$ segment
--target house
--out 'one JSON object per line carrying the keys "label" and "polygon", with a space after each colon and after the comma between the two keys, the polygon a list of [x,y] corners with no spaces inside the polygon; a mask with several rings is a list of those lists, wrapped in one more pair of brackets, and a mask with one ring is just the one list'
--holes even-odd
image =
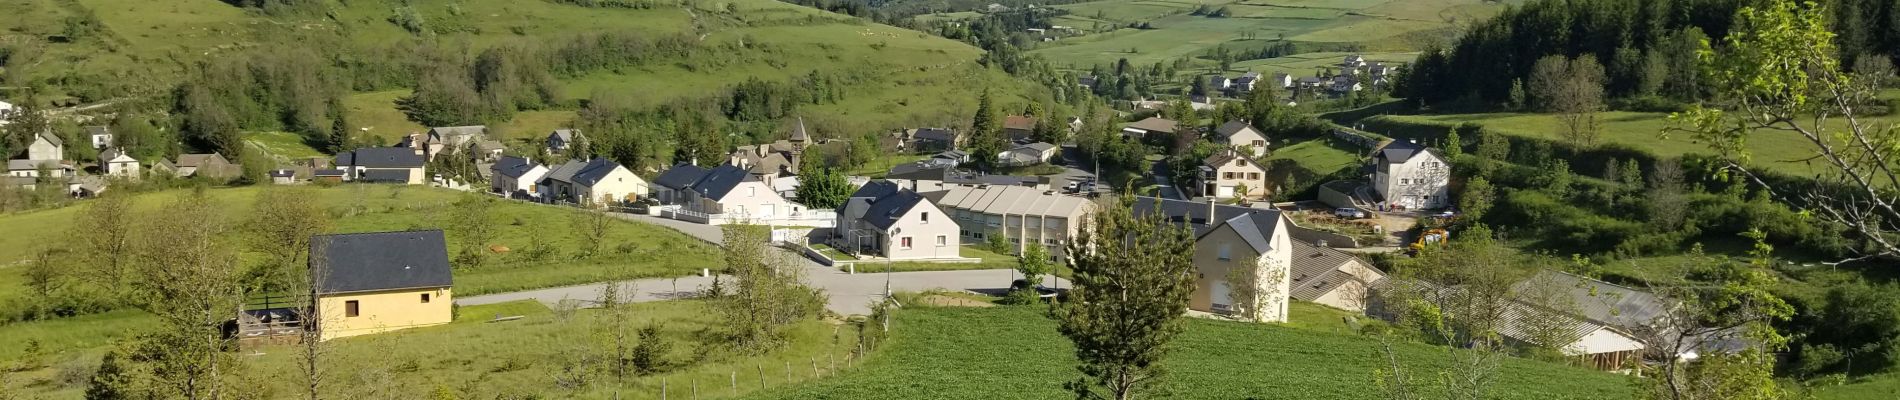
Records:
{"label": "house", "polygon": [[178,156],[177,161],[174,165],[177,169],[178,176],[185,177],[203,176],[208,178],[223,179],[234,178],[242,174],[241,167],[230,162],[219,153],[209,153],[205,154],[182,154]]}
{"label": "house", "polygon": [[311,237],[309,267],[317,296],[316,325],[324,340],[445,324],[452,320],[452,276],[443,232],[439,230],[319,235]]}
{"label": "house", "polygon": [[835,247],[859,254],[866,254],[896,260],[960,258],[960,245],[959,226],[932,202],[914,191],[899,188],[897,184],[886,180],[876,180],[868,183],[852,194],[838,212],[838,220],[833,230]]}
{"label": "house", "polygon": [[1232,79],[1219,75],[1208,76],[1208,84],[1207,88],[1211,90],[1225,90],[1231,87],[1234,82]]}
{"label": "house", "polygon": [[1122,131],[1124,135],[1128,136],[1132,139],[1143,140],[1153,137],[1159,138],[1160,137],[1173,138],[1178,125],[1176,121],[1157,117],[1150,117],[1125,126]]}
{"label": "house", "polygon": [[94,149],[104,149],[114,144],[114,137],[108,126],[85,126],[90,143]]}
{"label": "house", "polygon": [[1011,11],[1010,7],[1005,6],[997,3],[992,3],[985,6],[984,9],[986,12],[993,13],[997,13]]}
{"label": "house", "polygon": [[1095,211],[1096,205],[1088,199],[1025,186],[978,185],[953,187],[946,190],[921,193],[924,197],[942,209],[958,227],[958,235],[965,240],[983,241],[992,235],[1003,235],[1015,249],[1014,253],[1019,254],[1028,246],[1045,246],[1053,261],[1060,262],[1067,259],[1066,245],[1076,234],[1079,225]]}
{"label": "house", "polygon": [[110,182],[101,176],[93,175],[86,176],[77,176],[67,182],[68,193],[71,197],[78,198],[92,198],[101,195],[108,190]]}
{"label": "house", "polygon": [[932,159],[943,160],[947,160],[952,166],[970,162],[971,158],[970,154],[967,152],[959,150],[950,150],[938,153],[932,156]]}
{"label": "house", "polygon": [[1324,79],[1317,77],[1303,77],[1298,79],[1296,84],[1292,87],[1304,89],[1321,88],[1325,83]]}
{"label": "house", "polygon": [[64,161],[54,160],[16,160],[8,160],[8,176],[21,177],[40,177],[40,169],[45,169],[49,177],[55,178],[72,176],[76,174],[76,168]]}
{"label": "house", "polygon": [[180,176],[176,165],[170,161],[163,158],[161,158],[151,164],[149,172],[155,175],[161,175],[172,177],[176,177]]}
{"label": "house", "polygon": [[[1648,293],[1556,271],[1543,271],[1511,287],[1512,299],[1503,301],[1498,311],[1497,333],[1508,342],[1553,347],[1584,364],[1600,370],[1620,370],[1642,359],[1644,350],[1650,347],[1636,332],[1652,330],[1656,320],[1669,311],[1668,303]],[[1463,288],[1416,280],[1387,281],[1376,290],[1409,292],[1420,301],[1437,304],[1442,308],[1454,308],[1458,304],[1470,301]],[[1399,311],[1380,296],[1371,296],[1368,313],[1391,319]],[[1718,351],[1732,342],[1726,334],[1694,339]],[[1686,359],[1695,359],[1700,346],[1680,354]]]}
{"label": "house", "polygon": [[1037,117],[1018,115],[1006,117],[1003,122],[1002,131],[1005,138],[1013,142],[1021,142],[1031,140],[1038,121]]}
{"label": "house", "polygon": [[7,124],[11,118],[11,114],[17,109],[13,104],[4,101],[0,101],[0,126],[3,126]]}
{"label": "house", "polygon": [[682,163],[669,168],[654,179],[651,195],[662,204],[681,204],[685,199],[684,192],[701,179],[709,172],[708,170],[691,164]]}
{"label": "house", "polygon": [[808,133],[801,117],[794,126],[789,138],[766,144],[737,146],[734,152],[730,154],[726,163],[746,169],[751,173],[766,181],[781,176],[796,175],[802,163],[804,154],[815,147],[842,147],[850,144],[842,140],[813,141]]}
{"label": "house", "polygon": [[1297,300],[1311,302],[1349,311],[1364,312],[1367,306],[1372,286],[1385,278],[1386,274],[1362,259],[1344,252],[1327,247],[1295,240],[1292,244],[1289,297]]}
{"label": "house", "polygon": [[1219,198],[1239,198],[1250,199],[1261,198],[1269,194],[1265,177],[1266,173],[1265,166],[1233,149],[1226,149],[1204,160],[1195,177],[1195,195]]}
{"label": "house", "polygon": [[58,161],[64,159],[64,144],[62,139],[48,130],[35,135],[34,140],[28,144],[26,156],[25,160],[44,161]]}
{"label": "house", "polygon": [[1365,67],[1367,64],[1363,56],[1358,54],[1352,54],[1344,57],[1344,58],[1340,66],[1342,70],[1356,72],[1361,68]]}
{"label": "house", "polygon": [[728,218],[764,220],[804,213],[804,206],[790,201],[779,194],[762,179],[737,166],[731,165],[722,165],[708,171],[696,181],[682,190],[681,208],[691,212],[710,215],[722,215]]}
{"label": "house", "polygon": [[341,180],[381,183],[391,183],[416,185],[425,183],[425,159],[418,149],[399,147],[368,147],[338,154],[334,165],[347,173]]}
{"label": "house", "polygon": [[886,173],[885,178],[897,183],[904,188],[920,192],[948,190],[955,187],[995,185],[1028,187],[1043,190],[1049,190],[1049,180],[1043,177],[1032,176],[990,175],[967,171],[957,170],[953,164],[925,161],[894,166]]}
{"label": "house", "polygon": [[587,161],[571,160],[560,166],[552,168],[539,181],[541,198],[548,202],[614,204],[634,201],[650,191],[648,183],[630,170],[611,160],[603,158],[595,158]]}
{"label": "house", "polygon": [[1194,267],[1196,271],[1196,288],[1190,299],[1189,309],[1217,313],[1232,313],[1232,291],[1227,282],[1228,271],[1250,261],[1259,266],[1260,294],[1276,293],[1264,300],[1259,315],[1252,316],[1256,321],[1281,322],[1286,321],[1293,242],[1289,234],[1293,224],[1277,210],[1224,205],[1219,205],[1212,201],[1196,202],[1137,196],[1133,212],[1138,217],[1156,216],[1170,223],[1182,225],[1194,232],[1195,240]]}
{"label": "house", "polygon": [[102,170],[105,175],[129,179],[137,179],[142,176],[139,162],[130,156],[121,148],[108,148],[100,154],[99,158]]}
{"label": "house", "polygon": [[296,182],[296,176],[295,172],[289,169],[276,169],[268,172],[268,177],[273,184],[292,184]]}
{"label": "house", "polygon": [[1272,79],[1273,87],[1280,89],[1286,89],[1293,88],[1295,81],[1291,74],[1285,73],[1275,73]]}
{"label": "house", "polygon": [[1330,89],[1335,92],[1346,93],[1355,92],[1361,90],[1362,86],[1351,76],[1345,75],[1332,76]]}
{"label": "house", "polygon": [[450,153],[457,152],[474,146],[476,142],[487,139],[488,129],[482,125],[473,126],[433,127],[423,134],[407,136],[399,146],[421,150],[426,159],[431,160],[438,155],[446,152]]}
{"label": "house", "polygon": [[472,149],[471,156],[474,161],[481,163],[493,162],[501,157],[506,149],[505,145],[500,141],[496,140],[479,140],[472,143],[469,147]]}
{"label": "house", "polygon": [[491,192],[511,197],[520,196],[534,196],[539,194],[538,183],[550,170],[546,167],[523,157],[505,156],[497,160],[490,168]]}
{"label": "house", "polygon": [[1392,140],[1375,152],[1371,162],[1373,170],[1372,187],[1387,205],[1401,208],[1416,209],[1429,209],[1445,207],[1450,203],[1449,188],[1451,168],[1436,151],[1411,141]]}
{"label": "house", "polygon": [[1265,134],[1253,128],[1246,120],[1231,120],[1214,129],[1214,140],[1230,148],[1240,148],[1245,147],[1250,150],[1242,153],[1256,158],[1265,157],[1270,143],[1266,138]]}
{"label": "house", "polygon": [[955,150],[958,146],[959,139],[957,134],[952,130],[944,128],[919,128],[910,130],[904,133],[903,149],[914,152],[934,152]]}
{"label": "house", "polygon": [[1239,92],[1250,92],[1254,90],[1260,78],[1260,74],[1256,72],[1248,72],[1240,77],[1233,79],[1229,89]]}
{"label": "house", "polygon": [[551,132],[545,140],[545,147],[548,154],[565,154],[571,146],[585,146],[585,139],[580,130],[569,128],[564,129],[557,129]]}
{"label": "house", "polygon": [[1093,75],[1084,75],[1077,78],[1078,86],[1085,88],[1093,89],[1096,85],[1098,81],[1097,77]]}
{"label": "house", "polygon": [[1045,142],[1036,142],[1028,144],[1021,145],[998,154],[997,158],[1000,164],[1006,166],[1022,166],[1042,164],[1054,156],[1059,147]]}

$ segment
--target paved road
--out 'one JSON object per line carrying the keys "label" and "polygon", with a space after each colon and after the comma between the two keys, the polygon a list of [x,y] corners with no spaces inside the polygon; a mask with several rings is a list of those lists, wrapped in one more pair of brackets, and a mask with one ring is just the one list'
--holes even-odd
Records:
{"label": "paved road", "polygon": [[[808,284],[825,291],[830,297],[827,308],[841,315],[861,315],[870,313],[869,304],[884,298],[887,281],[891,292],[912,292],[936,289],[997,293],[1007,288],[1016,276],[1014,270],[1005,269],[850,274],[837,269],[820,265],[786,250],[784,256],[799,260]],[[621,282],[621,300],[628,302],[660,301],[689,297],[711,285],[713,277],[690,276],[678,278],[656,278]],[[465,297],[455,300],[457,305],[481,305],[523,300],[535,300],[551,306],[565,300],[575,300],[587,305],[594,304],[608,283],[583,285]],[[616,213],[621,218],[665,226],[716,244],[722,242],[720,227],[648,216]],[[1044,284],[1066,287],[1070,284],[1057,278],[1047,278]]]}

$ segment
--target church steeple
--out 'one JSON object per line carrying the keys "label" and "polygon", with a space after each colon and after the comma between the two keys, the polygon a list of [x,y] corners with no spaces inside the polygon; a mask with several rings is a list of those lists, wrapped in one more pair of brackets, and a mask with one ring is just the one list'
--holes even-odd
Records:
{"label": "church steeple", "polygon": [[798,171],[802,162],[802,154],[810,139],[804,124],[802,117],[799,117],[789,140],[791,149],[789,160],[792,165],[793,171]]}

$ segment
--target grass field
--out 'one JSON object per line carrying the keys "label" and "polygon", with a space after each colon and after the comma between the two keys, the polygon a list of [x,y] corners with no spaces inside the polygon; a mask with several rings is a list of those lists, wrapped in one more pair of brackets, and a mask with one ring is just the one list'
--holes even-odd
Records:
{"label": "grass field", "polygon": [[[561,255],[550,261],[527,261],[505,255],[492,256],[489,262],[478,268],[458,269],[454,275],[457,295],[472,295],[641,277],[682,276],[718,264],[717,248],[668,228],[636,222],[616,222],[600,250],[608,255],[580,261],[567,256],[575,252],[581,239],[567,232],[575,212],[566,208],[500,201],[492,210],[490,219],[498,230],[491,244],[522,250],[532,241],[530,231],[538,229]],[[330,209],[334,220],[333,232],[364,232],[415,229],[435,229],[443,227],[444,215],[459,192],[432,188],[353,184],[313,190],[320,202]],[[66,235],[67,225],[85,205],[0,216],[0,226],[41,235],[0,235],[0,304],[12,297],[25,295],[18,261],[27,260],[48,242],[45,238]],[[213,189],[208,195],[225,213],[226,223],[240,224],[250,210],[260,187]],[[136,200],[138,210],[153,210],[185,193],[182,191],[141,194]],[[232,231],[233,239],[243,233]],[[629,252],[618,251],[624,244]]]}
{"label": "grass field", "polygon": [[[924,399],[1043,399],[1068,397],[1061,385],[1078,377],[1070,343],[1061,337],[1041,307],[996,307],[988,308],[912,308],[896,313],[891,339],[866,362],[841,376],[748,397],[758,399],[860,399],[883,398]],[[1187,320],[1187,331],[1175,342],[1173,354],[1162,362],[1170,370],[1164,387],[1170,399],[1235,399],[1246,398],[1359,399],[1382,397],[1374,378],[1382,363],[1376,340],[1338,332],[1344,326],[1330,326],[1333,316],[1319,310],[1296,310],[1295,317],[1316,319],[1296,322],[1295,327],[1196,319]],[[1626,377],[1522,359],[1506,359],[1501,367],[1495,399],[1591,399],[1628,397],[1630,392]],[[1419,376],[1434,376],[1445,358],[1442,348],[1402,343],[1397,351]]]}
{"label": "grass field", "polygon": [[[1386,115],[1363,120],[1368,130],[1376,132],[1404,130],[1409,125],[1424,125],[1443,126],[1469,122],[1512,135],[1563,141],[1561,124],[1555,115],[1519,113],[1484,113],[1479,114],[1403,115]],[[1666,113],[1617,112],[1604,112],[1601,117],[1603,124],[1601,141],[1605,143],[1618,143],[1664,156],[1711,153],[1707,146],[1682,133],[1671,134],[1666,138],[1661,135],[1669,125]],[[1801,160],[1811,153],[1813,146],[1795,134],[1786,132],[1760,131],[1751,136],[1746,144],[1753,156],[1753,163],[1780,172],[1802,175],[1811,174],[1812,170]]]}
{"label": "grass field", "polygon": [[[681,367],[617,382],[597,365],[590,366],[591,384],[577,390],[558,387],[553,380],[563,367],[582,354],[606,354],[612,346],[603,310],[580,310],[565,319],[539,303],[527,301],[461,308],[458,319],[448,325],[327,341],[326,356],[333,367],[328,372],[328,395],[343,398],[426,398],[439,387],[479,398],[525,395],[568,398],[614,398],[657,399],[664,384],[671,398],[688,398],[695,385],[703,397],[728,397],[782,386],[833,373],[832,359],[841,369],[850,363],[849,352],[856,340],[855,332],[818,321],[801,322],[788,331],[788,347],[762,355],[742,355],[719,345],[707,345],[708,333],[720,329],[718,316],[701,300],[629,304],[630,326],[635,329],[651,324],[661,327],[661,336],[673,345],[663,358]],[[17,352],[4,352],[27,335],[51,329],[84,339],[75,346],[41,354],[33,361],[47,366],[15,373],[10,390],[28,398],[81,399],[85,381],[61,378],[76,369],[88,376],[111,338],[140,328],[149,316],[129,312],[94,316],[111,322],[79,330],[68,326],[0,326],[0,360],[22,360]],[[253,393],[270,393],[260,398],[289,398],[302,379],[295,366],[297,350],[293,347],[246,349],[239,375]],[[488,322],[496,315],[524,317],[510,322]],[[734,372],[739,374],[737,389],[729,386]]]}
{"label": "grass field", "polygon": [[[1108,0],[1052,6],[1072,13],[1059,21],[1094,33],[1076,37],[1070,37],[1037,46],[1031,52],[1052,60],[1056,65],[1079,69],[1113,63],[1124,58],[1137,65],[1150,65],[1200,53],[1218,46],[1247,51],[1256,50],[1271,40],[1282,38],[1295,42],[1329,44],[1355,44],[1372,53],[1392,53],[1378,60],[1409,62],[1411,54],[1436,38],[1450,37],[1456,24],[1488,17],[1516,0],[1501,2],[1479,0],[1337,1],[1296,0],[1268,0],[1185,2],[1145,0]],[[1225,6],[1234,14],[1224,19],[1186,15],[1202,4],[1217,8]],[[1310,67],[1255,68],[1259,63],[1235,66],[1237,71],[1279,72],[1290,69],[1310,74]],[[1154,29],[1140,30],[1125,27],[1148,22]],[[1204,68],[1214,64],[1203,59],[1195,64]]]}
{"label": "grass field", "polygon": [[269,154],[282,159],[293,159],[313,157],[327,157],[329,156],[305,143],[302,137],[296,134],[287,132],[255,132],[247,135],[246,141]]}

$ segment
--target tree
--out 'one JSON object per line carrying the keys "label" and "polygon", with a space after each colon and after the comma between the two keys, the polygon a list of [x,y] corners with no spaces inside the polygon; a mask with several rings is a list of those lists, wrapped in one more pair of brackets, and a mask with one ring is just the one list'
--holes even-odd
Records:
{"label": "tree", "polygon": [[722,226],[724,257],[727,265],[725,273],[732,277],[731,284],[723,289],[726,293],[713,300],[714,308],[725,318],[729,338],[742,351],[757,354],[778,347],[782,342],[783,329],[796,322],[815,316],[824,305],[823,292],[805,286],[802,281],[802,270],[783,253],[768,247],[768,233],[764,227],[753,225],[729,224]]}
{"label": "tree", "polygon": [[486,243],[493,239],[495,232],[495,225],[490,216],[493,206],[493,200],[483,195],[470,193],[463,196],[450,206],[447,223],[458,247],[455,261],[462,267],[480,267],[485,260]]}
{"label": "tree", "polygon": [[[1261,264],[1262,259],[1258,257],[1248,257],[1233,265],[1223,277],[1229,292],[1229,302],[1235,315],[1243,320],[1259,322],[1269,307],[1278,308],[1280,304],[1285,302],[1286,294],[1282,292],[1280,282],[1287,279],[1285,266],[1265,266]],[[1283,311],[1276,309],[1275,313]]]}
{"label": "tree", "polygon": [[116,296],[126,295],[127,275],[133,272],[134,256],[135,222],[130,198],[123,193],[112,191],[87,203],[74,219],[70,241],[76,254],[85,259],[85,263],[93,269],[90,280],[98,287]]}
{"label": "tree", "polygon": [[590,202],[582,205],[580,211],[572,216],[572,231],[577,237],[579,247],[575,257],[579,259],[589,259],[597,255],[601,246],[609,240],[608,236],[613,225],[614,217],[608,213],[603,204]]}
{"label": "tree", "polygon": [[660,333],[660,326],[656,324],[650,324],[639,330],[639,344],[632,350],[631,363],[642,375],[649,375],[665,371],[668,365],[666,358],[671,346]]}
{"label": "tree", "polygon": [[1672,159],[1664,159],[1655,163],[1655,168],[1649,179],[1649,188],[1644,197],[1645,210],[1647,219],[1655,230],[1665,232],[1675,231],[1681,228],[1687,217],[1688,204],[1686,198],[1680,161]]}
{"label": "tree", "polygon": [[[1415,335],[1435,344],[1445,345],[1446,356],[1442,384],[1448,398],[1471,399],[1487,398],[1501,362],[1504,342],[1499,333],[1507,308],[1521,299],[1514,286],[1521,278],[1520,256],[1493,241],[1490,229],[1480,224],[1463,230],[1447,247],[1428,246],[1404,268],[1384,293],[1384,303],[1392,305],[1400,332]],[[1388,342],[1384,350],[1389,365],[1381,373],[1391,398],[1410,398],[1420,383],[1407,378],[1405,367]],[[1391,340],[1381,335],[1381,341]]]}
{"label": "tree", "polygon": [[978,107],[972,119],[970,142],[973,160],[982,169],[989,170],[995,167],[996,157],[1003,149],[1007,141],[1003,136],[1001,121],[995,109],[990,92],[986,89],[979,99]]}
{"label": "tree", "polygon": [[1042,276],[1053,274],[1054,266],[1046,249],[1041,245],[1028,245],[1017,259],[1017,271],[1023,276],[1023,280],[1028,283],[1029,291],[1042,282]]}
{"label": "tree", "polygon": [[815,209],[835,209],[843,206],[855,189],[849,182],[846,176],[835,169],[821,166],[816,163],[807,162],[800,166],[799,185],[796,191],[796,200],[807,207]]}
{"label": "tree", "polygon": [[1497,201],[1497,195],[1493,186],[1489,181],[1482,177],[1476,177],[1467,182],[1459,196],[1457,204],[1459,209],[1463,214],[1464,219],[1470,221],[1480,221]]}
{"label": "tree", "polygon": [[1183,330],[1180,321],[1196,284],[1192,273],[1193,235],[1184,227],[1166,222],[1158,213],[1139,218],[1132,214],[1134,199],[1125,193],[1115,204],[1099,210],[1067,248],[1072,258],[1074,288],[1068,294],[1069,298],[1054,309],[1059,331],[1075,345],[1083,377],[1064,385],[1080,398],[1131,399],[1156,386],[1164,373],[1160,361],[1169,351],[1168,343]]}
{"label": "tree", "polygon": [[[1766,236],[1759,231],[1751,231],[1744,235],[1757,241],[1748,261],[1717,260],[1702,256],[1699,248],[1690,251],[1695,261],[1690,266],[1691,284],[1651,288],[1651,292],[1677,306],[1667,309],[1644,328],[1631,333],[1648,344],[1649,358],[1661,360],[1660,367],[1643,375],[1648,378],[1636,381],[1639,398],[1663,400],[1744,399],[1768,400],[1794,397],[1778,385],[1773,373],[1776,361],[1773,353],[1784,347],[1788,339],[1776,331],[1773,324],[1793,316],[1793,308],[1773,293],[1776,279],[1772,268],[1771,247],[1762,242]],[[1693,361],[1685,360],[1683,354],[1695,350],[1702,356]],[[1718,346],[1732,351],[1713,351]]]}
{"label": "tree", "polygon": [[[1894,202],[1893,188],[1900,187],[1900,150],[1900,132],[1872,122],[1858,107],[1873,101],[1873,86],[1864,77],[1842,72],[1824,5],[1786,0],[1775,0],[1741,10],[1721,52],[1702,45],[1698,53],[1721,103],[1694,106],[1670,117],[1678,126],[1669,131],[1683,132],[1710,145],[1724,163],[1716,178],[1745,180],[1825,221],[1855,232],[1866,244],[1865,250],[1857,249],[1848,262],[1875,258],[1900,259],[1900,203]],[[1800,188],[1771,184],[1747,165],[1752,160],[1745,144],[1760,131],[1798,135],[1814,155],[1806,161],[1817,171],[1815,184]],[[1844,122],[1833,129],[1830,119]]]}
{"label": "tree", "polygon": [[1527,95],[1521,79],[1513,79],[1508,96],[1507,108],[1511,110],[1522,110],[1526,108],[1528,103]]}
{"label": "tree", "polygon": [[199,190],[140,220],[148,222],[138,245],[141,301],[140,308],[158,317],[158,329],[138,339],[133,359],[147,365],[158,384],[175,396],[188,399],[221,398],[229,383],[226,374],[236,360],[223,351],[226,344],[221,327],[242,302],[236,261],[238,257],[235,247],[226,242],[225,227],[214,204]]}
{"label": "tree", "polygon": [[1592,54],[1585,54],[1571,60],[1558,55],[1548,56],[1537,61],[1533,70],[1530,93],[1543,110],[1558,113],[1567,138],[1583,146],[1593,146],[1600,135],[1600,124],[1596,115],[1604,108],[1604,83],[1607,78],[1602,66]]}
{"label": "tree", "polygon": [[332,226],[328,212],[317,201],[318,195],[309,189],[267,187],[256,195],[251,214],[245,224],[247,244],[251,251],[264,254],[261,264],[251,273],[253,289],[265,293],[281,293],[292,288],[301,275],[307,271],[311,237],[326,231]]}

